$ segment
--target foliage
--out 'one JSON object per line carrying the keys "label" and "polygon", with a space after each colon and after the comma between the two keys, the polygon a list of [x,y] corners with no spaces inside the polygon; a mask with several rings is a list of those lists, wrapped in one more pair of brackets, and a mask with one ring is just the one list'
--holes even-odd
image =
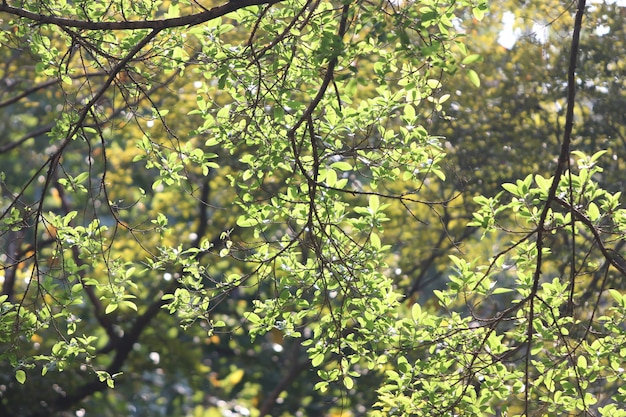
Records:
{"label": "foliage", "polygon": [[[601,66],[582,65],[582,84],[575,81],[579,31],[586,3],[580,0],[575,18],[561,5],[553,27],[573,42],[571,56],[555,45],[548,54],[556,63],[543,67],[525,56],[537,43],[481,55],[481,37],[502,20],[481,1],[353,2],[282,0],[241,0],[212,4],[185,0],[122,2],[4,2],[0,5],[4,92],[0,102],[6,136],[1,144],[3,279],[1,306],[1,414],[27,416],[94,412],[104,415],[386,415],[623,415],[626,342],[623,249],[626,219],[616,187],[620,164],[603,171],[602,130],[573,118],[601,117],[615,136],[623,131],[617,116],[600,105],[618,82],[606,83]],[[470,169],[485,162],[484,147],[445,142],[435,131],[454,138],[493,138],[507,152],[525,152],[501,135],[520,134],[528,113],[543,137],[560,137],[561,154],[535,152],[522,175],[510,159],[494,154],[515,173],[485,169],[499,189],[471,183],[460,196],[446,159],[471,178]],[[499,105],[483,104],[510,88],[539,89],[541,98],[520,105],[502,98]],[[622,36],[617,6],[595,6],[588,14],[610,26],[610,36]],[[606,38],[583,27],[582,54],[606,53]],[[532,66],[550,82],[525,81],[523,65]],[[452,251],[462,239],[470,239],[479,250]],[[484,66],[488,61],[504,79],[492,83]],[[597,54],[607,66],[620,67],[620,60]],[[426,282],[438,283],[429,299]],[[577,83],[583,91],[575,113]],[[542,149],[542,143],[528,142],[529,150]],[[489,108],[504,118],[475,111]]]}

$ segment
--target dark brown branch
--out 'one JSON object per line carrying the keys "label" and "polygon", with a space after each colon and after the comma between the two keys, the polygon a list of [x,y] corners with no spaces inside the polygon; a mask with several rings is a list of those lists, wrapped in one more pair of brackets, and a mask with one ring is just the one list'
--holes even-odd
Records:
{"label": "dark brown branch", "polygon": [[[22,243],[24,238],[21,236],[22,230],[18,232],[9,232],[9,240],[12,240],[6,253],[11,254],[10,260],[12,264],[4,264],[0,270],[6,270],[5,276],[5,280],[2,285],[2,295],[8,295],[8,300],[12,301],[14,297],[15,276],[20,263],[28,261],[35,258],[36,254],[43,248],[49,246],[57,241],[54,239],[43,239],[39,240],[37,249],[35,249],[30,245],[20,248],[20,250],[16,252],[11,249],[18,247],[17,245]],[[10,236],[14,233],[18,234],[14,241]]]}
{"label": "dark brown branch", "polygon": [[[271,42],[258,51],[254,51],[253,40],[262,17],[260,16],[248,40],[248,47],[252,48],[252,52],[256,62],[269,50],[273,48],[287,37],[294,26],[307,9],[311,10],[311,14],[316,9],[319,2],[318,0],[312,5],[310,0],[305,4],[280,34],[273,38]],[[308,21],[311,15],[304,20]],[[265,9],[262,13],[266,13]]]}
{"label": "dark brown branch", "polygon": [[528,297],[529,303],[529,310],[527,336],[527,353],[525,363],[525,406],[524,415],[529,416],[530,398],[530,377],[529,373],[534,329],[533,323],[534,319],[534,299],[538,290],[543,260],[543,251],[544,235],[546,231],[545,224],[552,202],[556,201],[556,193],[562,176],[569,164],[571,138],[573,125],[576,90],[576,83],[575,79],[581,28],[587,0],[578,0],[570,51],[567,84],[568,88],[566,118],[560,154],[552,183],[544,206],[539,219],[536,232],[537,236],[536,246],[537,254],[536,266],[533,276],[533,285]]}
{"label": "dark brown branch", "polygon": [[[17,95],[4,101],[0,102],[0,108],[13,104],[26,97],[41,90],[45,89],[60,82],[61,81],[57,79],[53,79],[37,85],[28,89]],[[98,72],[94,73],[88,73],[69,77],[74,80],[82,78],[90,77],[95,76],[105,76],[108,74],[105,72]]]}
{"label": "dark brown branch", "polygon": [[276,400],[283,391],[293,382],[300,372],[302,372],[308,365],[308,360],[301,362],[297,360],[300,354],[300,346],[301,340],[295,340],[291,349],[289,361],[290,362],[288,370],[280,381],[276,386],[265,398],[259,409],[259,415],[262,417],[270,414],[271,410],[276,403]]}
{"label": "dark brown branch", "polygon": [[59,79],[53,79],[46,82],[42,83],[30,88],[15,96],[4,101],[0,102],[0,108],[5,107],[12,104],[17,102],[23,98],[29,96],[29,95],[46,88],[59,83]]}
{"label": "dark brown branch", "polygon": [[[310,120],[313,113],[322,100],[333,78],[335,68],[338,63],[338,55],[332,57],[329,62],[324,78],[316,95],[311,101],[301,116],[287,133],[295,159],[299,169],[307,180],[309,184],[310,203],[313,207],[315,188],[318,184],[316,171],[313,178],[304,167],[300,158],[300,147],[296,141],[296,133],[305,121]],[[349,5],[345,4],[342,9],[342,13],[338,31],[338,36],[342,39],[347,30],[347,23],[348,19]],[[310,227],[311,219],[311,215],[314,210],[311,210],[309,214],[309,221],[307,226]],[[315,168],[319,168],[319,162],[314,163]],[[317,159],[317,154],[314,150],[313,157]],[[315,138],[312,138],[312,144],[315,145]]]}
{"label": "dark brown branch", "polygon": [[10,231],[6,234],[9,242],[6,252],[9,261],[15,262],[15,264],[7,268],[4,281],[2,284],[2,290],[1,295],[8,295],[8,301],[13,301],[15,281],[18,261],[24,256],[19,256],[19,249],[24,238],[24,234],[22,230],[16,232]]}
{"label": "dark brown branch", "polygon": [[[121,371],[123,365],[127,359],[135,344],[145,329],[156,315],[160,312],[162,307],[166,303],[162,299],[158,299],[150,305],[146,311],[140,316],[136,320],[132,327],[115,345],[115,355],[106,370],[111,375],[115,374]],[[80,387],[70,395],[64,396],[60,396],[54,404],[53,409],[56,411],[66,410],[76,403],[93,394],[108,389],[108,387],[105,383],[95,380]],[[174,280],[166,291],[168,293],[173,291],[177,284]]]}
{"label": "dark brown branch", "polygon": [[36,137],[43,134],[50,132],[55,125],[55,123],[50,123],[39,128],[34,131],[30,132],[13,142],[8,143],[0,147],[0,154],[8,152],[18,147],[28,140]]}
{"label": "dark brown branch", "polygon": [[[313,113],[321,101],[334,77],[334,70],[338,63],[338,56],[334,56],[330,60],[323,80],[319,90],[315,97],[311,101],[302,115],[290,130],[287,135],[290,137],[294,137],[297,130]],[[338,32],[338,34],[342,39],[347,30],[349,5],[345,4],[343,7],[341,20]],[[303,175],[307,175],[304,171]]]}
{"label": "dark brown branch", "polygon": [[11,6],[5,3],[0,4],[0,12],[3,12],[43,24],[50,24],[62,27],[69,27],[90,30],[106,31],[107,30],[127,30],[150,29],[159,31],[170,28],[198,25],[246,7],[256,5],[272,5],[280,2],[282,0],[234,0],[227,3],[196,14],[174,18],[154,20],[120,21],[88,21],[35,13],[27,10]]}
{"label": "dark brown branch", "polygon": [[571,204],[557,197],[554,200],[563,207],[568,209],[574,214],[575,218],[582,222],[589,229],[593,236],[593,240],[598,246],[606,261],[616,269],[626,278],[626,261],[615,251],[606,247],[597,229],[589,218],[583,213]]}

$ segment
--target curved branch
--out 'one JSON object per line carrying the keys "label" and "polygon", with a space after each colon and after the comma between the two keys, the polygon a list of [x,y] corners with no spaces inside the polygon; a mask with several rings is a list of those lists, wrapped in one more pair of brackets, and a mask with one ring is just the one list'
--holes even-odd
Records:
{"label": "curved branch", "polygon": [[62,27],[69,27],[90,30],[106,31],[107,30],[127,30],[150,29],[159,31],[165,29],[186,26],[194,26],[217,18],[246,7],[256,5],[270,5],[278,3],[283,0],[234,0],[227,3],[204,11],[200,13],[175,18],[152,20],[122,21],[88,21],[41,14],[8,5],[4,2],[0,4],[0,12],[3,12],[43,24],[50,24]]}

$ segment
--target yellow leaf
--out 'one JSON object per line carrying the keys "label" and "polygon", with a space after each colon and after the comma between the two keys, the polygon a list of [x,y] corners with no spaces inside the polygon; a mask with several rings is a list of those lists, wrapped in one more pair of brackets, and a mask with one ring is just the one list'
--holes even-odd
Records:
{"label": "yellow leaf", "polygon": [[227,376],[223,382],[227,385],[233,386],[239,383],[242,379],[245,373],[243,369],[238,369]]}

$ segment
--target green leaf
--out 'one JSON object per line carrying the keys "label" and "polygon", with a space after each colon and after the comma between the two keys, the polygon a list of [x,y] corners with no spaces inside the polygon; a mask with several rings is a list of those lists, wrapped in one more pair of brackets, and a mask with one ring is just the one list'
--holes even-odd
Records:
{"label": "green leaf", "polygon": [[467,56],[462,60],[461,64],[466,65],[468,65],[477,62],[482,61],[482,56],[479,54],[472,54]]}
{"label": "green leaf", "polygon": [[244,315],[245,318],[252,323],[258,323],[262,320],[261,319],[256,313],[252,312],[248,312],[244,313]]}
{"label": "green leaf", "polygon": [[588,216],[591,221],[595,221],[599,219],[600,217],[600,211],[598,207],[594,202],[590,202],[588,206],[587,211]]}
{"label": "green leaf", "polygon": [[347,162],[343,161],[339,161],[332,164],[331,163],[331,167],[337,169],[341,171],[351,171],[353,168],[351,164]]}
{"label": "green leaf", "polygon": [[323,353],[319,353],[317,354],[311,358],[311,362],[313,367],[317,367],[323,362],[324,358],[324,354]]}
{"label": "green leaf", "polygon": [[487,11],[487,7],[484,3],[472,8],[472,13],[475,19],[479,21],[481,21],[484,17]]}
{"label": "green leaf", "polygon": [[105,314],[109,314],[113,312],[118,308],[118,304],[113,302],[111,302],[105,309]]}
{"label": "green leaf", "polygon": [[472,69],[468,69],[467,71],[467,75],[470,82],[476,87],[480,87],[481,84],[480,79],[477,73]]}
{"label": "green leaf", "polygon": [[434,90],[440,88],[441,86],[441,82],[439,79],[435,79],[431,78],[432,79],[428,79],[426,83],[430,88]]}
{"label": "green leaf", "polygon": [[26,380],[26,372],[20,369],[15,372],[15,378],[20,384],[24,384]]}
{"label": "green leaf", "polygon": [[551,181],[549,181],[542,176],[540,175],[535,175],[535,181],[538,187],[543,190],[547,191],[550,187],[551,183]]}
{"label": "green leaf", "polygon": [[608,291],[613,298],[618,304],[626,306],[626,295],[622,294],[622,293],[615,289],[609,289]]}
{"label": "green leaf", "polygon": [[380,238],[376,233],[372,232],[370,235],[370,241],[374,249],[380,249],[381,247],[381,242]]}
{"label": "green leaf", "polygon": [[254,219],[248,217],[244,215],[238,217],[237,221],[237,225],[241,227],[250,227],[254,226],[258,224],[258,221]]}
{"label": "green leaf", "polygon": [[415,119],[416,113],[414,107],[410,104],[406,104],[404,107],[404,113],[403,111],[404,116],[407,120],[411,120]]}
{"label": "green leaf", "polygon": [[412,307],[411,310],[411,315],[412,319],[416,322],[419,322],[419,320],[421,317],[421,312],[422,312],[420,304],[417,302],[415,302]]}
{"label": "green leaf", "polygon": [[125,300],[121,302],[122,305],[127,307],[135,311],[138,311],[137,305],[133,302],[128,300]]}
{"label": "green leaf", "polygon": [[517,196],[520,196],[519,190],[517,185],[510,183],[504,183],[500,186],[504,189],[510,193]]}
{"label": "green leaf", "polygon": [[370,208],[372,212],[376,213],[379,207],[380,207],[380,203],[378,195],[373,194],[369,196],[369,208]]}
{"label": "green leaf", "polygon": [[330,168],[326,170],[325,180],[326,184],[330,187],[335,187],[336,184],[338,179],[337,174],[332,168]]}

